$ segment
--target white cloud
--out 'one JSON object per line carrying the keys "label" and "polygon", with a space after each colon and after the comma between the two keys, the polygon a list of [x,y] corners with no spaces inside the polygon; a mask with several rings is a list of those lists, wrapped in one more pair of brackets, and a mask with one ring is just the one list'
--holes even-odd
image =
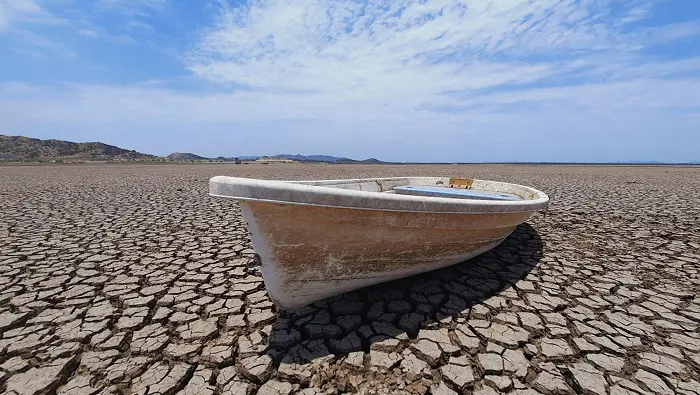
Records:
{"label": "white cloud", "polygon": [[51,89],[25,84],[0,85],[0,116],[6,129],[20,133],[40,129],[45,137],[65,138],[64,132],[86,136],[83,140],[104,140],[116,143],[125,138],[124,146],[160,154],[190,149],[204,155],[278,153],[283,151],[326,153],[359,157],[374,156],[389,160],[627,160],[698,160],[695,149],[700,139],[695,131],[700,110],[700,82],[696,79],[675,80],[638,79],[614,84],[604,83],[492,93],[452,101],[453,111],[443,102],[437,110],[411,110],[391,102],[380,104],[373,100],[365,101],[326,102],[314,95],[271,94],[260,91],[208,94],[193,94],[160,87],[157,83],[134,87],[112,87],[96,85],[67,85]]}
{"label": "white cloud", "polygon": [[6,49],[15,54],[21,54],[36,59],[45,59],[48,55],[61,59],[74,58],[78,55],[74,50],[67,48],[64,44],[41,31],[37,27],[65,26],[69,23],[64,19],[57,16],[41,6],[35,0],[0,0],[0,38],[4,45],[0,50]]}
{"label": "white cloud", "polygon": [[14,22],[30,20],[47,16],[42,9],[34,0],[3,0],[0,4],[0,34],[4,30],[9,29]]}
{"label": "white cloud", "polygon": [[[398,109],[391,103],[376,109],[376,102],[358,103],[343,107],[304,96],[270,95],[263,92],[245,92],[195,95],[147,85],[142,87],[108,87],[96,85],[71,85],[48,90],[43,87],[16,84],[0,87],[0,116],[6,129],[21,134],[40,129],[44,137],[66,138],[65,133],[84,136],[82,140],[104,140],[140,150],[162,154],[190,149],[204,155],[269,154],[287,151],[306,153],[326,153],[359,157],[374,156],[389,160],[649,160],[698,160],[695,148],[700,141],[696,131],[700,102],[695,94],[700,88],[698,81],[690,79],[670,82],[662,80],[640,80],[618,83],[523,90],[512,94],[496,93],[457,103],[460,108],[453,112],[424,112]],[[399,110],[401,116],[386,115]]]}
{"label": "white cloud", "polygon": [[[307,102],[313,115],[315,107],[325,114],[328,106],[350,106],[362,103],[370,108],[388,105],[399,111],[386,116],[390,118],[402,118],[408,112],[450,101],[449,92],[460,91],[464,95],[480,95],[480,90],[502,88],[566,78],[575,75],[593,76],[606,72],[610,66],[599,60],[621,52],[633,55],[640,44],[639,37],[625,32],[626,24],[638,22],[649,15],[649,2],[634,0],[621,9],[606,1],[546,0],[476,1],[464,6],[461,2],[448,0],[423,3],[415,1],[393,3],[318,0],[304,3],[288,0],[254,1],[247,7],[224,6],[216,25],[205,33],[201,41],[189,54],[188,67],[195,74],[212,82],[262,91],[271,98],[293,94],[299,102]],[[655,31],[660,40],[693,34],[692,24],[681,26],[668,26]]]}
{"label": "white cloud", "polygon": [[[266,121],[318,121],[330,123],[350,121],[352,125],[369,125],[379,121],[383,127],[396,123],[419,123],[426,125],[435,122],[449,123],[467,121],[488,121],[494,115],[515,120],[533,116],[532,112],[526,111],[516,105],[526,105],[532,108],[551,107],[557,111],[545,115],[554,119],[563,114],[583,119],[594,112],[618,112],[622,117],[641,112],[662,116],[665,109],[700,111],[700,79],[638,79],[623,82],[564,86],[509,91],[455,98],[438,102],[438,108],[430,104],[428,108],[408,111],[400,105],[389,102],[381,103],[378,109],[376,101],[361,102],[348,99],[324,102],[314,95],[281,94],[275,95],[258,91],[242,91],[233,93],[197,94],[176,91],[162,87],[157,83],[131,87],[115,87],[99,85],[66,85],[50,89],[24,84],[12,84],[0,85],[0,105],[14,114],[14,118],[37,122],[91,125],[113,122],[139,122],[150,124],[251,123]],[[426,103],[421,99],[418,104]]]}

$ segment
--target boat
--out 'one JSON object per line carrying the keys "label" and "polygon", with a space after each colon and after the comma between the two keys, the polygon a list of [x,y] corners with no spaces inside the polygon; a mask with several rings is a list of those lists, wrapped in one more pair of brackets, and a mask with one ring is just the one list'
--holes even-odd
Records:
{"label": "boat", "polygon": [[214,197],[237,199],[247,225],[253,246],[261,261],[261,271],[268,294],[279,310],[297,309],[338,294],[460,263],[496,247],[520,224],[526,221],[536,212],[547,208],[550,199],[545,193],[530,187],[511,183],[455,177],[408,177],[299,181],[264,180],[223,176],[214,176],[209,181],[209,194]]}

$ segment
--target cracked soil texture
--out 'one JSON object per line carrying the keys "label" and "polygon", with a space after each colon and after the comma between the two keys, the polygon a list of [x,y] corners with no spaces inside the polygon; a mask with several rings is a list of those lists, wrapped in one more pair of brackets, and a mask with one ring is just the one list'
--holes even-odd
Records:
{"label": "cracked soil texture", "polygon": [[[171,165],[1,165],[0,169],[0,393],[17,394],[293,394],[400,394],[510,393],[517,394],[700,394],[700,167],[458,165],[453,166],[275,165],[185,164]],[[208,179],[215,175],[292,179],[438,175],[493,179],[530,185],[548,193],[552,199],[548,213],[536,213],[500,246],[482,256],[451,267],[333,297],[296,311],[278,312],[268,298],[245,225],[235,201],[208,197]]]}

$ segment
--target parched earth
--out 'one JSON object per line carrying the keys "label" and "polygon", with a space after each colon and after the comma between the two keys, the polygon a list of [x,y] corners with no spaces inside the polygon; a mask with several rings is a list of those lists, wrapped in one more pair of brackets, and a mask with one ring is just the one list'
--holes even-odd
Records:
{"label": "parched earth", "polygon": [[[0,392],[12,394],[146,394],[272,394],[397,393],[441,395],[459,393],[569,394],[700,394],[700,168],[682,167],[253,165],[84,165],[76,166],[0,166]],[[501,246],[475,259],[445,269],[341,295],[293,312],[278,312],[268,298],[241,214],[233,201],[208,197],[207,179],[215,175],[297,179],[414,175],[454,175],[517,182],[540,188],[552,196],[550,209],[520,226]]]}

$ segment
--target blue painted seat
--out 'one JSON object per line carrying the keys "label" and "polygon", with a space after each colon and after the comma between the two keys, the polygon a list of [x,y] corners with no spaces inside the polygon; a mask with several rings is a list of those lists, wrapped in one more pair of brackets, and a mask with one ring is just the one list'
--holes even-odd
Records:
{"label": "blue painted seat", "polygon": [[523,199],[514,194],[497,192],[480,191],[469,189],[442,187],[424,186],[396,186],[398,187],[391,188],[398,194],[452,198],[488,200],[514,201],[521,200]]}

